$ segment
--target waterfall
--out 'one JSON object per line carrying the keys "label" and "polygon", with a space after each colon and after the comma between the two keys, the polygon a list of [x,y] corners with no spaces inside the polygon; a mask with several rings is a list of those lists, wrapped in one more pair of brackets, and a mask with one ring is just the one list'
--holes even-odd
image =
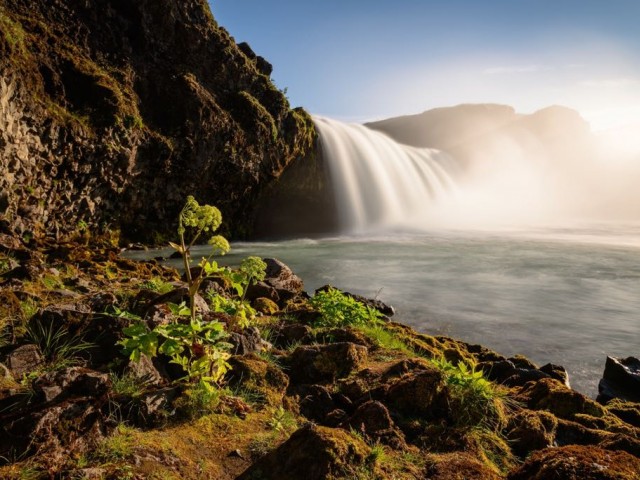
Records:
{"label": "waterfall", "polygon": [[451,194],[455,189],[450,175],[452,160],[446,153],[433,149],[412,147],[400,144],[383,134],[357,124],[347,124],[327,118],[314,116],[314,122],[319,133],[323,157],[328,169],[336,199],[341,230],[352,233],[375,229],[419,229],[424,227],[428,217],[428,211],[438,200]]}

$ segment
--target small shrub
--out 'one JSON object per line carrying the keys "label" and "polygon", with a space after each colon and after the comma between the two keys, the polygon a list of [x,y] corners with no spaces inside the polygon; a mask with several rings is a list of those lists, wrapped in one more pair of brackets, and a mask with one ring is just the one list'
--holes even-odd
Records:
{"label": "small shrub", "polygon": [[455,365],[444,359],[433,359],[432,363],[442,371],[451,394],[451,406],[456,426],[466,428],[471,427],[481,427],[493,430],[498,429],[502,424],[504,416],[504,405],[502,401],[506,396],[500,389],[484,377],[482,371],[476,371],[474,367],[468,367],[464,362],[459,362]]}
{"label": "small shrub", "polygon": [[334,288],[331,288],[317,293],[309,302],[321,315],[320,319],[313,326],[320,327],[364,326],[372,325],[381,321],[382,315],[375,309],[362,303]]}
{"label": "small shrub", "polygon": [[46,370],[56,370],[77,364],[80,354],[91,348],[94,345],[85,341],[77,335],[71,335],[65,327],[56,327],[53,323],[45,324],[39,322],[35,322],[27,327],[27,338],[37,345],[47,364]]}

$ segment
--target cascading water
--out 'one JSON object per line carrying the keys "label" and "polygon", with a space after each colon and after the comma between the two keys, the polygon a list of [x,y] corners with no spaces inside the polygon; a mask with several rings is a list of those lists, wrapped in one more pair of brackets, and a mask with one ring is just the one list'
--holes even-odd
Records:
{"label": "cascading water", "polygon": [[455,187],[450,175],[453,163],[448,155],[435,149],[417,148],[400,144],[383,134],[356,124],[346,124],[335,120],[315,116],[314,122],[319,133],[324,159],[328,166],[329,174],[336,197],[337,208],[342,231],[353,233],[376,229],[412,229],[424,227],[428,210],[438,199],[453,194]]}

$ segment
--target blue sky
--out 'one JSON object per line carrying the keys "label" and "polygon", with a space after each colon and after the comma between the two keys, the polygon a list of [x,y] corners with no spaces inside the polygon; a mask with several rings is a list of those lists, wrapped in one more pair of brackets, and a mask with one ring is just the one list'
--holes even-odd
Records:
{"label": "blue sky", "polygon": [[286,89],[292,104],[303,106],[311,112],[344,120],[361,121],[424,111],[430,108],[466,103],[496,102],[513,105],[520,112],[530,112],[551,104],[562,104],[578,109],[598,130],[640,119],[640,0],[437,0],[399,0],[395,2],[375,0],[327,0],[320,2],[300,0],[211,0],[213,15],[239,41],[245,41],[274,65],[273,77],[279,88]]}

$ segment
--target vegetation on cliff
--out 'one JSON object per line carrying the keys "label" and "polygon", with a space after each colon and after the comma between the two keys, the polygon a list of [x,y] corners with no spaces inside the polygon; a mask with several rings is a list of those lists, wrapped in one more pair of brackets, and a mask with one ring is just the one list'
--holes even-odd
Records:
{"label": "vegetation on cliff", "polygon": [[315,135],[310,117],[301,109],[292,110],[285,96],[270,81],[271,66],[244,43],[240,48],[223,28],[215,23],[206,0],[145,0],[131,3],[108,0],[88,3],[74,0],[47,1],[1,0],[0,5],[0,209],[2,231],[27,237],[47,235],[60,238],[84,224],[93,231],[121,229],[129,239],[163,240],[188,193],[219,206],[226,220],[222,230],[239,237],[252,231],[257,197],[295,160],[313,151]]}

